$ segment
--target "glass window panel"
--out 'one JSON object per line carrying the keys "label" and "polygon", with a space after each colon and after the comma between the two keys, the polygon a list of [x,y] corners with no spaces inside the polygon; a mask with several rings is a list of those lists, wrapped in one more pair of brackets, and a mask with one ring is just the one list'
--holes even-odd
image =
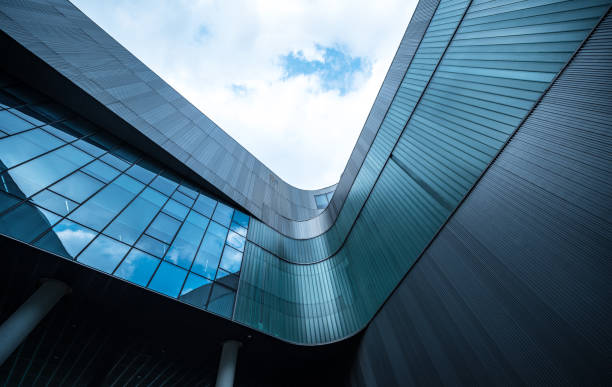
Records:
{"label": "glass window panel", "polygon": [[51,125],[46,125],[41,128],[43,129],[47,132],[67,142],[71,142],[77,139],[78,138],[67,132],[59,129]]}
{"label": "glass window panel", "polygon": [[22,199],[26,197],[24,193],[21,189],[13,179],[9,172],[4,172],[0,174],[0,190],[9,193]]}
{"label": "glass window panel", "polygon": [[178,187],[178,191],[179,189],[180,191],[193,199],[195,199],[197,196],[197,191],[195,187],[185,185],[185,183],[184,183]]}
{"label": "glass window panel", "polygon": [[[46,230],[50,228],[52,224],[49,218],[51,214],[31,204],[26,202],[9,211],[0,217],[0,233],[4,234],[23,241],[29,242]],[[59,219],[50,219],[54,222]]]}
{"label": "glass window panel", "polygon": [[74,220],[99,231],[103,229],[121,209],[123,209],[144,185],[141,183],[125,175],[122,175],[110,184],[105,187],[77,209],[70,215],[70,219]]}
{"label": "glass window panel", "polygon": [[116,177],[120,172],[116,169],[103,162],[99,160],[96,160],[82,168],[82,170],[90,175],[95,177],[107,183]]}
{"label": "glass window panel", "polygon": [[204,308],[207,302],[212,286],[212,281],[208,280],[193,273],[189,273],[189,274],[180,295],[179,299],[192,305],[202,308]]}
{"label": "glass window panel", "polygon": [[178,296],[184,281],[187,274],[187,271],[166,262],[162,262],[148,287],[151,289],[170,296],[174,298]]}
{"label": "glass window panel", "polygon": [[144,252],[134,249],[131,251],[117,269],[114,274],[116,276],[137,284],[141,286],[146,286],[158,265],[160,260]]}
{"label": "glass window panel", "polygon": [[10,170],[9,173],[22,192],[28,197],[45,187],[65,176],[93,159],[92,157],[74,147],[67,145],[28,162],[20,165]]}
{"label": "glass window panel", "polygon": [[229,273],[221,269],[218,269],[215,281],[216,283],[220,283],[234,290],[237,290],[238,286],[239,277],[235,275]]}
{"label": "glass window panel", "polygon": [[68,258],[73,258],[97,235],[94,231],[65,219],[53,227],[53,229],[42,237],[35,245],[47,250]]}
{"label": "glass window panel", "polygon": [[148,234],[166,243],[170,244],[180,225],[180,222],[173,218],[163,213],[159,213],[156,218],[147,230],[147,234]]}
{"label": "glass window panel", "polygon": [[221,260],[220,267],[228,272],[233,273],[238,273],[240,270],[242,258],[242,252],[239,251],[228,246],[226,246],[223,252],[223,255]]}
{"label": "glass window panel", "polygon": [[57,138],[40,129],[36,129],[5,138],[0,140],[0,170],[10,168],[18,164],[26,161],[52,149],[59,147],[65,143]]}
{"label": "glass window panel", "polygon": [[102,235],[100,235],[78,256],[77,261],[100,270],[107,273],[112,273],[129,249],[129,246]]}
{"label": "glass window panel", "polygon": [[231,230],[241,235],[246,237],[247,233],[247,229],[234,222],[233,221],[230,227]]}
{"label": "glass window panel", "polygon": [[135,200],[131,202],[119,216],[113,220],[111,224],[105,229],[104,233],[130,245],[134,243],[156,215],[167,198],[157,191],[147,187]]}
{"label": "glass window panel", "polygon": [[146,184],[150,183],[152,179],[156,176],[156,174],[142,167],[137,164],[134,164],[125,172],[129,175],[137,179]]}
{"label": "glass window panel", "polygon": [[218,203],[213,216],[213,220],[227,227],[229,227],[232,217],[234,209],[222,203]]}
{"label": "glass window panel", "polygon": [[207,309],[210,311],[228,318],[231,318],[233,310],[234,301],[235,295],[235,291],[228,288],[217,283],[215,283],[212,291]]}
{"label": "glass window panel", "polygon": [[82,150],[96,157],[98,157],[102,155],[107,151],[85,140],[84,138],[79,140],[74,142],[73,145]]}
{"label": "glass window panel", "polygon": [[178,183],[172,181],[163,176],[159,175],[151,184],[151,186],[157,189],[163,193],[169,196],[171,196],[174,191],[177,187]]}
{"label": "glass window panel", "polygon": [[55,193],[47,190],[44,190],[39,193],[33,196],[30,200],[35,203],[45,208],[55,212],[64,216],[77,207],[78,203],[74,202]]}
{"label": "glass window panel", "polygon": [[186,206],[191,207],[194,202],[195,201],[186,195],[178,191],[175,191],[175,192],[172,197],[172,198]]}
{"label": "glass window panel", "polygon": [[199,250],[193,264],[191,270],[210,279],[214,279],[224,245],[225,238],[228,230],[214,222],[211,222],[207,230]]}
{"label": "glass window panel", "polygon": [[212,217],[213,212],[217,203],[216,201],[206,196],[201,194],[196,201],[193,207],[195,210],[208,217]]}
{"label": "glass window panel", "polygon": [[96,179],[95,179],[84,173],[77,171],[50,187],[51,190],[77,202],[83,202],[102,187],[103,183]]}
{"label": "glass window panel", "polygon": [[322,195],[316,195],[315,197],[315,201],[318,209],[322,209],[326,207],[328,203],[326,196],[324,194]]}
{"label": "glass window panel", "polygon": [[233,217],[233,221],[242,227],[246,229],[248,228],[249,222],[249,216],[241,212],[242,211],[235,210],[234,213]]}
{"label": "glass window panel", "polygon": [[6,133],[10,134],[14,134],[34,127],[34,125],[13,114],[7,110],[2,110],[0,113],[0,130]]}
{"label": "glass window panel", "polygon": [[181,204],[171,199],[166,203],[166,204],[163,209],[164,211],[165,212],[171,215],[180,220],[183,220],[187,214],[189,210],[188,208]]}
{"label": "glass window panel", "polygon": [[121,171],[123,171],[128,168],[130,164],[111,154],[108,153],[99,158],[102,160]]}
{"label": "glass window panel", "polygon": [[334,191],[330,192],[329,191],[326,195],[326,198],[329,204],[330,200],[331,201]]}
{"label": "glass window panel", "polygon": [[140,249],[161,258],[167,253],[168,245],[154,238],[150,237],[146,235],[142,235],[135,246]]}
{"label": "glass window panel", "polygon": [[227,238],[227,244],[235,248],[240,251],[244,251],[245,242],[245,238],[232,231],[229,231]]}
{"label": "glass window panel", "polygon": [[196,213],[192,212],[185,222],[183,224],[164,259],[179,266],[189,269],[193,260],[205,230],[208,223],[208,219]]}
{"label": "glass window panel", "polygon": [[8,195],[2,192],[0,192],[0,211],[3,211],[20,202],[20,200],[10,195]]}

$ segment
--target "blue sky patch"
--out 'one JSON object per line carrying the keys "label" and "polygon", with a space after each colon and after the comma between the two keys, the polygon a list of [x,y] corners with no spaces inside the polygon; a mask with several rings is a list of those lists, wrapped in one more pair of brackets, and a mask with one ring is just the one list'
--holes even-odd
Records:
{"label": "blue sky patch", "polygon": [[344,95],[353,88],[356,73],[365,71],[370,72],[370,67],[369,63],[366,59],[359,57],[352,57],[339,46],[329,47],[324,47],[320,45],[315,46],[322,54],[323,60],[307,60],[304,56],[303,51],[292,52],[287,55],[281,57],[281,63],[285,71],[285,79],[301,75],[307,75],[316,74],[322,79],[322,85],[324,90],[339,90],[340,95]]}

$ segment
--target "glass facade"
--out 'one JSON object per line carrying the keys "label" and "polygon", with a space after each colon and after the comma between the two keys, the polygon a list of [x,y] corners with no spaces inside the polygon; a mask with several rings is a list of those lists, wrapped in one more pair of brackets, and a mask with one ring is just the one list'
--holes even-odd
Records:
{"label": "glass facade", "polygon": [[30,244],[63,257],[195,306],[231,318],[238,284],[250,216],[214,199],[119,140],[107,134],[78,116],[51,102],[24,85],[2,75],[0,81],[0,233]]}

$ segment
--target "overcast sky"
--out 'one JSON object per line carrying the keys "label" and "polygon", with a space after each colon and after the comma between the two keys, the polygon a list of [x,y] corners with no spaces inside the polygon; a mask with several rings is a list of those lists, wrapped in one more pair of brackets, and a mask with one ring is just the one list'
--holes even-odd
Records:
{"label": "overcast sky", "polygon": [[328,186],[337,182],[349,157],[418,0],[379,0],[375,1],[339,0],[284,0],[165,1],[157,0],[72,0],[74,4],[284,180],[300,188],[312,189]]}

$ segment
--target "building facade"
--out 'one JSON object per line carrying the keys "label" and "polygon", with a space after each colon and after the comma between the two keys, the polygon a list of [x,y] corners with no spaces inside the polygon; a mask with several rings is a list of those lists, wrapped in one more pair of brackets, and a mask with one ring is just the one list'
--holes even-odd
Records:
{"label": "building facade", "polygon": [[[6,320],[46,277],[60,280],[72,289],[0,367],[8,384],[64,383],[83,384],[208,384],[215,380],[221,343],[231,339],[242,342],[236,384],[311,384],[394,385],[417,384],[606,384],[611,373],[612,336],[609,332],[612,262],[612,116],[612,23],[609,0],[559,1],[512,1],[420,0],[339,183],[314,192],[294,188],[278,177],[66,0],[1,2],[0,13],[4,56],[0,85],[0,231],[7,257],[1,314]],[[56,342],[48,338],[66,333],[67,320],[89,328]]]}

